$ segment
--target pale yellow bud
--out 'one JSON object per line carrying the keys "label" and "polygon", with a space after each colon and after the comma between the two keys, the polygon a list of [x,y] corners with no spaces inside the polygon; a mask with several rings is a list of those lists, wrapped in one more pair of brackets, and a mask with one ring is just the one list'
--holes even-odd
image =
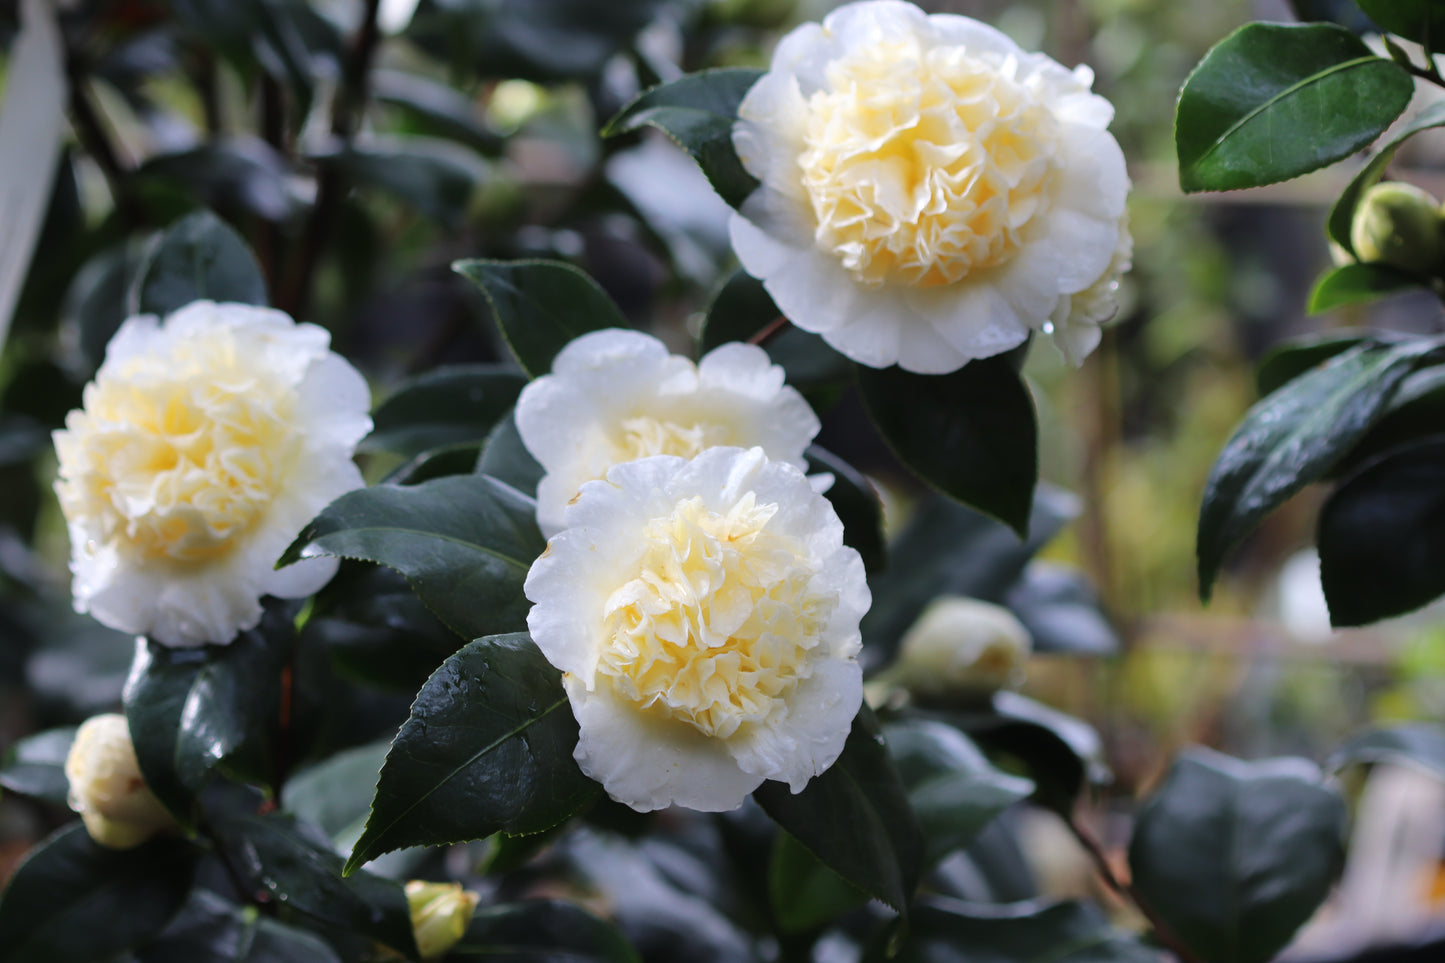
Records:
{"label": "pale yellow bud", "polygon": [[903,637],[897,662],[885,673],[888,681],[919,696],[977,695],[1020,684],[1032,643],[1028,631],[1008,609],[979,600],[957,596],[943,596],[929,605]]}
{"label": "pale yellow bud", "polygon": [[68,800],[70,807],[80,814],[90,836],[99,844],[113,849],[126,849],[140,845],[156,833],[173,825],[172,818],[144,783],[124,715],[104,714],[90,718],[79,727],[65,764],[65,770],[69,785]]}
{"label": "pale yellow bud", "polygon": [[434,959],[445,955],[464,935],[479,901],[479,895],[463,889],[460,883],[435,883],[418,880],[406,882],[405,888],[418,950],[422,959]]}
{"label": "pale yellow bud", "polygon": [[1445,264],[1445,248],[1438,200],[1414,185],[1398,182],[1382,182],[1371,187],[1361,198],[1355,209],[1351,227],[1351,243],[1360,262],[1383,264],[1430,276],[1438,275]]}

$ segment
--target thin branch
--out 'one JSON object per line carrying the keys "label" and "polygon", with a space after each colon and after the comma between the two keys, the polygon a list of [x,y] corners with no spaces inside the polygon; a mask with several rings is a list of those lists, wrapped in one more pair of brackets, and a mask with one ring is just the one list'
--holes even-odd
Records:
{"label": "thin branch", "polygon": [[1068,828],[1091,858],[1101,879],[1109,889],[1122,899],[1133,904],[1147,920],[1159,941],[1177,956],[1182,963],[1204,963],[1201,959],[1179,940],[1132,886],[1121,881],[1115,873],[1101,845],[1075,815],[1067,821]]}
{"label": "thin branch", "polygon": [[781,315],[774,319],[748,339],[747,343],[760,346],[765,344],[780,333],[791,324],[787,317]]}

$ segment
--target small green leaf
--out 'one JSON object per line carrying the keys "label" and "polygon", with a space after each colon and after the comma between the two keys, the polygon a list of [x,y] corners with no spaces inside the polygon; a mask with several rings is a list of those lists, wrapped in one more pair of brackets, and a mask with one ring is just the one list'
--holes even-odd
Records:
{"label": "small green leaf", "polygon": [[590,914],[575,904],[556,900],[534,900],[524,902],[500,903],[478,909],[461,941],[451,950],[448,959],[477,957],[489,959],[503,958],[514,959],[521,963],[575,960],[579,963],[640,963],[637,953],[614,926]]}
{"label": "small green leaf", "polygon": [[1047,903],[1029,902],[1005,905],[968,903],[937,897],[921,900],[911,919],[907,939],[893,958],[900,963],[1104,963],[1162,963],[1162,957],[1128,933],[1113,926],[1096,906],[1079,902]]}
{"label": "small green leaf", "polygon": [[1264,963],[1274,957],[1327,896],[1342,867],[1347,814],[1342,797],[1323,784],[1318,768],[1304,759],[1281,759],[1247,763],[1197,747],[1178,757],[1159,789],[1141,806],[1128,851],[1134,889],[1176,937],[1205,960],[1238,963]]}
{"label": "small green leaf", "polygon": [[1445,102],[1436,102],[1423,109],[1401,128],[1400,132],[1380,149],[1355,176],[1343,192],[1332,209],[1327,222],[1327,231],[1330,239],[1350,253],[1355,254],[1351,237],[1354,212],[1360,199],[1369,188],[1380,181],[1398,149],[1407,139],[1420,131],[1445,125]]}
{"label": "small green leaf", "polygon": [[764,73],[759,69],[725,68],[702,71],[653,87],[639,95],[603,128],[601,136],[610,137],[650,125],[664,132],[692,156],[722,199],[732,207],[738,208],[759,183],[745,170],[733,147],[732,131],[737,118],[737,109],[748,91]]}
{"label": "small green leaf", "polygon": [[426,605],[463,638],[522,629],[529,605],[521,589],[530,566],[546,546],[536,526],[534,503],[524,495],[485,475],[443,477],[407,487],[383,485],[353,491],[335,500],[305,528],[282,556],[277,567],[319,554],[374,561],[401,572]]}
{"label": "small green leaf", "polygon": [[1428,50],[1439,51],[1445,50],[1445,8],[1436,0],[1355,0],[1356,4],[1383,30],[1424,45]]}
{"label": "small green leaf", "polygon": [[1377,57],[1354,33],[1333,24],[1283,24],[1251,23],[1240,28],[1211,49],[1185,82],[1178,101],[1175,131],[1181,187],[1187,192],[1249,188],[1293,178],[1348,156],[1377,138],[1404,109],[1415,91],[1411,76],[1396,63]]}
{"label": "small green leaf", "polygon": [[462,445],[480,445],[512,407],[526,380],[522,375],[497,365],[456,365],[433,369],[400,385],[373,413],[373,430],[359,445],[361,451],[385,451],[411,457],[433,449]]}
{"label": "small green leaf", "polygon": [[1420,767],[1445,779],[1445,728],[1428,723],[1413,723],[1375,729],[1359,734],[1335,751],[1330,757],[1326,769],[1336,772],[1350,765],[1368,765],[1381,762],[1404,763]]}
{"label": "small green leaf", "polygon": [[1026,536],[1038,473],[1037,424],[1031,395],[1018,373],[1003,357],[974,360],[951,375],[918,375],[896,367],[881,369],[858,367],[859,386],[869,415],[889,446],[909,469],[936,489],[1011,526],[1021,539]]}
{"label": "small green leaf", "polygon": [[1337,627],[1359,626],[1415,610],[1445,593],[1445,439],[1438,435],[1426,441],[1396,449],[1361,468],[1333,492],[1319,513],[1317,540],[1320,557],[1321,579],[1332,622]]}
{"label": "small green leaf", "polygon": [[1311,292],[1308,303],[1308,313],[1316,314],[1339,307],[1368,302],[1410,287],[1427,288],[1426,280],[1404,271],[1381,264],[1355,263],[1335,268],[1320,278]]}
{"label": "small green leaf", "polygon": [[1369,332],[1359,331],[1333,331],[1322,335],[1309,335],[1284,341],[1273,345],[1258,363],[1256,370],[1256,390],[1260,397],[1268,396],[1288,382],[1334,357],[1370,338]]}
{"label": "small green leaf", "polygon": [[1364,342],[1330,359],[1323,365],[1295,379],[1254,405],[1220,454],[1206,484],[1199,522],[1197,548],[1201,599],[1207,600],[1225,554],[1281,503],[1309,483],[1323,477],[1383,415],[1394,392],[1406,376],[1442,345],[1438,339],[1418,339],[1394,343]]}
{"label": "small green leaf", "polygon": [[48,730],[19,740],[6,751],[0,764],[0,786],[9,791],[62,806],[67,805],[68,781],[64,769],[66,760],[76,732],[76,726]]}
{"label": "small green leaf", "polygon": [[562,262],[530,260],[508,262],[476,259],[456,261],[451,268],[481,288],[500,332],[525,371],[533,378],[548,373],[555,357],[571,339],[593,330],[631,327],[614,302],[585,272]]}
{"label": "small green leaf", "polygon": [[417,956],[410,913],[401,884],[363,871],[343,878],[341,858],[304,836],[291,818],[275,814],[263,816],[242,816],[217,820],[214,827],[220,843],[250,891],[267,894],[290,911],[376,941],[415,961]]}
{"label": "small green leaf", "polygon": [[931,720],[911,720],[884,727],[889,746],[906,787],[925,839],[924,865],[933,866],[948,854],[971,843],[1002,811],[1033,794],[1035,786],[1030,780],[1011,775],[995,768],[969,738],[951,726]]}
{"label": "small green leaf", "polygon": [[190,847],[177,839],[158,839],[131,850],[109,850],[94,843],[79,823],[63,828],[38,845],[16,871],[0,899],[0,963],[57,963],[61,961],[106,959],[141,943],[161,929],[183,903],[190,887],[194,861]]}
{"label": "small green leaf", "polygon": [[475,640],[445,662],[422,688],[385,761],[366,828],[346,866],[348,873],[376,856],[405,846],[442,844],[486,837],[494,833],[526,834],[543,831],[571,816],[595,795],[598,786],[581,774],[572,756],[577,742],[577,727],[559,676],[524,632]]}
{"label": "small green leaf", "polygon": [[193,301],[239,302],[256,305],[267,305],[266,283],[260,268],[243,239],[229,226],[209,210],[201,210],[178,221],[158,237],[148,252],[133,282],[129,298],[131,314],[155,314],[163,317]]}
{"label": "small green leaf", "polygon": [[754,793],[754,798],[780,826],[799,841],[824,864],[866,892],[903,914],[916,886],[921,869],[923,839],[898,772],[886,748],[879,725],[866,705],[855,720],[841,757],[828,770],[812,779],[801,792],[793,795],[785,784],[767,780]]}
{"label": "small green leaf", "polygon": [[883,507],[878,495],[869,481],[853,467],[826,450],[814,445],[806,453],[809,474],[831,473],[835,481],[824,494],[833,506],[844,526],[844,542],[858,551],[869,575],[880,571],[886,566],[887,554],[883,529]]}
{"label": "small green leaf", "polygon": [[771,907],[779,929],[786,933],[803,933],[820,928],[867,900],[867,894],[821,862],[805,847],[787,832],[776,833],[769,864],[768,885]]}

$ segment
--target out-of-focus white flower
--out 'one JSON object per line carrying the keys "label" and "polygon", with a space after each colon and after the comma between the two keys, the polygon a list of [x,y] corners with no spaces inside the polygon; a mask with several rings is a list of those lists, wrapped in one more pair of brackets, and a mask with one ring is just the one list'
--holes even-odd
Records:
{"label": "out-of-focus white flower", "polygon": [[259,307],[201,301],[179,309],[162,322],[150,315],[129,318],[110,342],[104,363],[85,390],[83,409],[72,411],[54,437],[59,463],[56,491],[70,531],[74,606],[114,628],[180,646],[227,642],[260,620],[262,596],[301,597],[318,590],[335,573],[336,559],[317,558],[276,571],[273,563],[302,527],[332,499],[363,484],[351,453],[370,428],[368,386],[357,371],[329,349],[329,334],[315,325],[295,323],[282,312]]}
{"label": "out-of-focus white flower", "polygon": [[784,373],[758,346],[731,342],[712,350],[697,364],[673,354],[657,339],[637,331],[610,329],[587,333],[568,344],[555,358],[552,372],[526,385],[516,405],[516,424],[525,445],[546,471],[537,489],[538,523],[546,536],[562,528],[564,510],[584,482],[602,478],[614,464],[663,453],[688,458],[713,446],[762,447],[769,458],[805,469],[803,453],[819,430],[819,420],[800,394],[784,383]]}
{"label": "out-of-focus white flower", "polygon": [[404,887],[420,957],[424,960],[437,959],[447,954],[461,939],[465,933],[480,899],[479,894],[464,889],[460,883],[437,883],[411,879]]}
{"label": "out-of-focus white flower", "polygon": [[1133,243],[1126,214],[1120,219],[1118,240],[1114,255],[1105,271],[1092,285],[1077,293],[1064,295],[1044,330],[1053,336],[1053,342],[1068,362],[1077,368],[1101,341],[1101,326],[1114,319],[1118,311],[1118,295],[1121,277],[1132,267]]}
{"label": "out-of-focus white flower", "polygon": [[903,636],[897,660],[878,678],[923,697],[982,694],[1017,685],[1023,680],[1024,665],[1032,649],[1032,640],[1027,630],[1010,611],[997,605],[961,596],[942,596],[931,603]]}
{"label": "out-of-focus white flower", "polygon": [[1083,65],[1070,72],[1043,54],[1028,53],[988,25],[958,15],[926,15],[911,3],[872,0],[840,7],[819,24],[802,24],[778,43],[769,72],[753,86],[741,104],[732,139],[741,161],[762,183],[730,221],[734,249],[746,269],[760,279],[786,316],[861,364],[938,374],[1017,346],[1033,330],[1044,330],[1064,296],[1084,291],[1104,276],[1116,251],[1128,185],[1124,157],[1107,127],[1114,113],[1109,102],[1090,92],[1092,72]]}
{"label": "out-of-focus white flower", "polygon": [[733,810],[766,778],[787,782],[795,793],[836,760],[862,699],[859,622],[871,602],[860,557],[842,543],[842,526],[831,506],[792,465],[767,460],[762,449],[711,448],[691,460],[659,455],[614,466],[603,481],[587,482],[566,514],[566,526],[532,567],[525,584],[531,636],[562,677],[581,731],[575,756],[584,772],[601,783],[612,798],[642,812],[676,804],[704,811]]}
{"label": "out-of-focus white flower", "polygon": [[80,814],[90,836],[99,844],[114,849],[134,848],[175,823],[148,788],[141,774],[125,716],[118,714],[102,714],[87,719],[79,728],[66,760],[65,773],[69,784],[68,801],[71,808]]}

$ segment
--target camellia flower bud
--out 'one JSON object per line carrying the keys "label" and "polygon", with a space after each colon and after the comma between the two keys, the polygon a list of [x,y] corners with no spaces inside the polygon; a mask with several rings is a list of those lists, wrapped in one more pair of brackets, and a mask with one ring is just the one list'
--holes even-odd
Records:
{"label": "camellia flower bud", "polygon": [[464,890],[460,883],[437,883],[413,880],[406,883],[405,887],[415,938],[420,955],[424,960],[443,957],[464,935],[480,899],[479,894]]}
{"label": "camellia flower bud", "polygon": [[1351,228],[1351,243],[1359,260],[1366,263],[1378,263],[1429,276],[1440,274],[1445,264],[1445,240],[1438,200],[1418,187],[1400,182],[1384,182],[1372,186],[1363,196],[1356,207]]}
{"label": "camellia flower bud", "polygon": [[882,678],[921,697],[984,694],[1022,682],[1023,666],[1033,646],[1028,631],[1009,610],[996,605],[965,597],[944,595],[929,605],[903,637],[899,657]]}
{"label": "camellia flower bud", "polygon": [[69,784],[68,803],[81,816],[89,834],[98,844],[115,849],[125,849],[138,846],[156,833],[173,825],[172,819],[144,782],[130,736],[126,718],[119,714],[103,714],[88,719],[78,730],[65,764],[65,771]]}

